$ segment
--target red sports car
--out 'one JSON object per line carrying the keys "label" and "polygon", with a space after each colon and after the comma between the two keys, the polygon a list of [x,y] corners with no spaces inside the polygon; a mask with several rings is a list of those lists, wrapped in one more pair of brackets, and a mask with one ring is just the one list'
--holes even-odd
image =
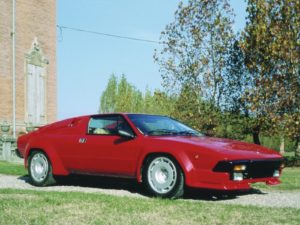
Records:
{"label": "red sports car", "polygon": [[271,185],[280,184],[279,177],[283,167],[283,157],[275,151],[253,144],[232,140],[207,137],[178,121],[165,116],[140,114],[113,113],[85,116],[68,119],[51,124],[18,138],[18,153],[23,157],[32,183],[38,186],[44,186],[55,182],[55,175],[88,174],[134,178],[143,183],[149,192],[155,196],[175,198],[183,195],[185,185],[190,187],[223,190],[244,190],[249,189],[251,183],[262,182]]}

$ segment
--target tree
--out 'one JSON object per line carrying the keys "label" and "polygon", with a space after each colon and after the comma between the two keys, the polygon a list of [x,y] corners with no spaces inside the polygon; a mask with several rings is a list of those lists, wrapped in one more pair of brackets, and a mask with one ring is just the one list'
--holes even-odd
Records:
{"label": "tree", "polygon": [[163,43],[163,48],[160,52],[156,51],[154,57],[159,66],[162,73],[163,85],[169,92],[179,93],[182,87],[188,85],[199,96],[213,103],[219,104],[221,92],[220,87],[224,65],[228,47],[233,37],[232,26],[232,20],[233,14],[227,0],[189,0],[186,7],[181,1],[175,14],[175,21],[166,26],[165,30],[161,33],[161,39]]}
{"label": "tree", "polygon": [[222,90],[223,75],[225,71],[225,62],[228,55],[228,49],[233,39],[232,22],[233,14],[227,0],[189,0],[186,6],[181,2],[175,14],[175,20],[166,26],[165,30],[161,34],[161,40],[163,44],[161,51],[155,51],[154,57],[155,61],[159,64],[162,75],[163,85],[169,96],[176,98],[174,110],[171,115],[196,128],[212,135],[216,134],[217,128],[220,121],[220,106]]}
{"label": "tree", "polygon": [[122,75],[120,80],[118,83],[118,89],[116,98],[117,100],[115,106],[115,110],[118,112],[131,112],[133,109],[133,97],[135,90],[133,89],[135,89],[127,80],[125,76],[126,75]]}
{"label": "tree", "polygon": [[123,74],[119,80],[115,75],[111,75],[107,85],[101,96],[99,112],[105,113],[106,112],[121,112],[144,113],[170,115],[173,110],[174,104],[174,99],[170,97],[165,93],[159,90],[157,90],[153,93],[147,88],[144,95],[133,85],[128,82],[126,76]]}
{"label": "tree", "polygon": [[244,35],[243,47],[246,57],[246,64],[253,77],[255,84],[250,90],[247,97],[251,104],[252,113],[255,117],[259,129],[266,124],[270,127],[269,131],[276,131],[299,140],[300,126],[299,127],[300,96],[300,71],[299,67],[300,51],[300,39],[299,35],[300,25],[300,2],[296,0],[249,0],[247,9],[248,17]]}
{"label": "tree", "polygon": [[240,46],[240,41],[238,36],[232,43],[228,51],[228,56],[225,63],[225,71],[223,74],[223,79],[221,85],[222,92],[221,95],[221,105],[224,110],[233,113],[237,114],[241,114],[249,116],[249,102],[246,101],[245,97],[245,93],[247,93],[250,88],[253,87],[253,80],[245,64],[245,56]]}
{"label": "tree", "polygon": [[118,81],[117,77],[113,74],[112,74],[105,89],[102,94],[101,97],[99,112],[105,113],[106,112],[138,112],[142,111],[143,98],[141,92],[128,82],[125,75],[122,75],[120,80]]}
{"label": "tree", "polygon": [[218,126],[218,133],[225,137],[237,139],[243,139],[248,134],[252,134],[254,140],[258,143],[256,136],[256,132],[253,132],[253,128],[254,124],[249,111],[250,104],[244,96],[253,85],[253,80],[250,73],[245,65],[245,55],[241,48],[241,38],[238,34],[233,40],[228,50],[228,56],[225,62],[225,70],[223,74],[223,79],[221,84],[220,84],[222,92],[221,93],[221,104],[220,104],[222,111],[222,126]]}
{"label": "tree", "polygon": [[113,74],[112,74],[109,79],[108,83],[105,90],[102,94],[100,100],[100,105],[99,112],[105,113],[106,112],[111,112],[115,111],[116,100],[117,92],[117,77]]}
{"label": "tree", "polygon": [[157,89],[158,90],[155,90],[152,97],[153,101],[154,109],[152,113],[157,114],[166,115],[171,116],[173,111],[174,111],[174,105],[176,101],[176,97],[167,95],[166,93]]}
{"label": "tree", "polygon": [[220,124],[221,113],[219,109],[213,105],[208,101],[202,99],[191,89],[189,85],[187,85],[182,87],[179,96],[174,99],[175,104],[172,113],[171,111],[171,116],[176,118],[182,121],[195,129],[200,131],[210,136],[217,135],[217,128]]}

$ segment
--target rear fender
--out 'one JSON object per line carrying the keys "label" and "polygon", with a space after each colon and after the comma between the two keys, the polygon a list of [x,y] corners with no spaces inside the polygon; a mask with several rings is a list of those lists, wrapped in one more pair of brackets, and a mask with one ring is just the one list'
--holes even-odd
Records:
{"label": "rear fender", "polygon": [[52,167],[52,171],[54,175],[68,175],[69,173],[65,168],[60,158],[53,147],[51,146],[42,146],[41,148],[41,145],[35,145],[28,147],[28,150],[26,151],[26,155],[24,159],[26,169],[28,166],[28,158],[33,151],[41,151],[45,153],[48,157],[51,163]]}

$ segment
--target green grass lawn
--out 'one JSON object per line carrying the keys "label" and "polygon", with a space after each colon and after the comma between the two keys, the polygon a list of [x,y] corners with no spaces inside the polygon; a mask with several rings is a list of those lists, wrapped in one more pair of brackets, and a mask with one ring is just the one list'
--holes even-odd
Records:
{"label": "green grass lawn", "polygon": [[[143,198],[123,197],[91,193],[65,192],[52,192],[21,190],[7,189],[0,189],[0,224],[70,224],[74,225],[79,224],[185,224],[228,224],[232,225],[245,224],[293,224],[298,225],[300,220],[300,209],[290,208],[277,208],[233,205],[223,204],[217,201],[187,201],[182,199],[176,200],[167,200],[151,198]],[[282,178],[283,184],[271,187],[259,184],[254,186],[262,189],[266,188],[280,190],[300,190],[300,168],[285,168]],[[27,173],[22,165],[9,163],[0,161],[0,173],[15,175],[23,175]]]}
{"label": "green grass lawn", "polygon": [[296,191],[300,191],[300,168],[298,167],[294,167],[296,168],[284,168],[282,175],[280,179],[283,182],[279,185],[271,186],[261,183],[253,184],[252,187],[261,189],[276,190],[283,190]]}
{"label": "green grass lawn", "polygon": [[1,174],[14,175],[25,175],[27,174],[27,170],[25,169],[23,164],[11,163],[3,161],[0,161],[0,172]]}
{"label": "green grass lawn", "polygon": [[70,192],[66,193],[56,192],[30,191],[6,189],[0,189],[0,224],[63,224],[123,224],[210,224],[228,224],[232,225],[249,224],[262,225],[271,224],[293,224],[298,225],[300,220],[300,209],[288,208],[276,208],[249,206],[229,205],[216,202],[202,201],[168,200],[112,196],[100,194],[82,193]]}

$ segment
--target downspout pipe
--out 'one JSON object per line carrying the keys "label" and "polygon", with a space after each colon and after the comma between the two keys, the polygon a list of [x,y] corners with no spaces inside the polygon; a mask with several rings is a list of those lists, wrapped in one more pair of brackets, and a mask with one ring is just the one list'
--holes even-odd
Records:
{"label": "downspout pipe", "polygon": [[13,131],[13,137],[16,138],[16,0],[12,0],[12,88],[13,112],[13,119],[12,123]]}

